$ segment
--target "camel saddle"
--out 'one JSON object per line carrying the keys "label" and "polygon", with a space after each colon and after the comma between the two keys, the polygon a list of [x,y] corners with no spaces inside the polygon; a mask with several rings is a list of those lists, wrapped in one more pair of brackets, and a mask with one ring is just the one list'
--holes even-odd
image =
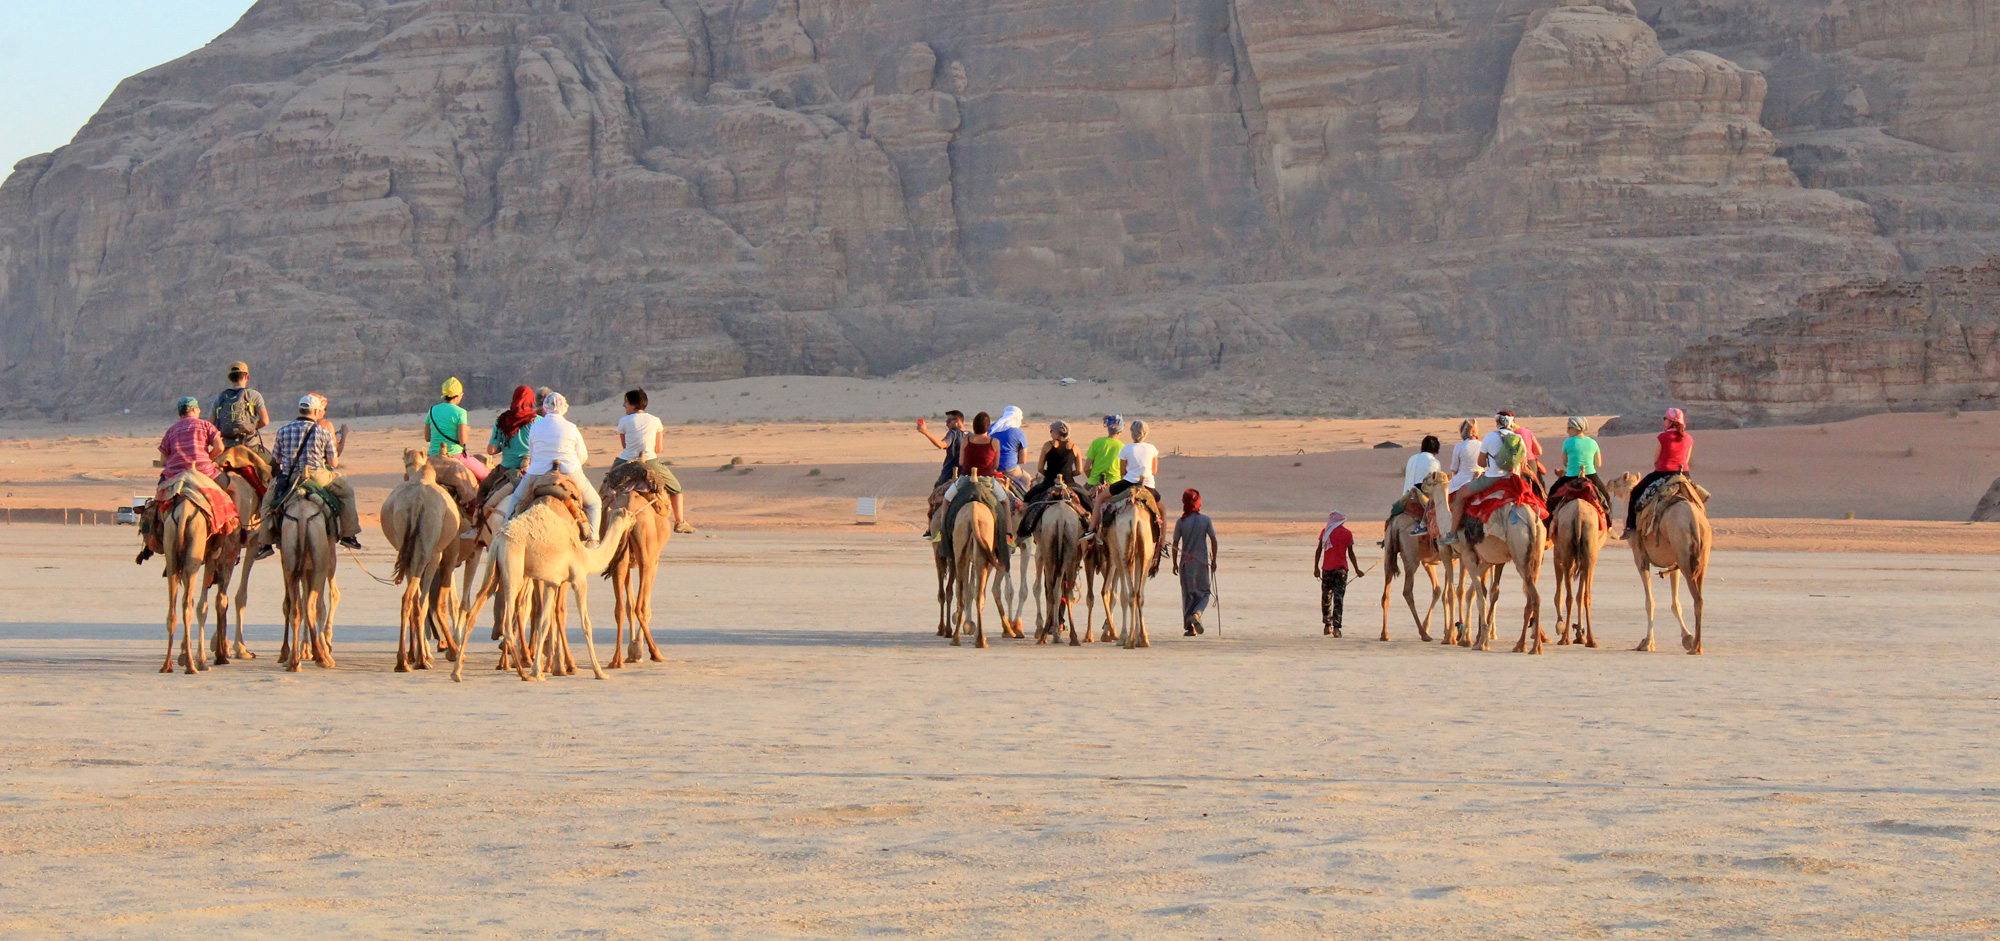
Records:
{"label": "camel saddle", "polygon": [[1516,505],[1534,512],[1543,519],[1547,518],[1548,508],[1529,479],[1515,475],[1498,479],[1486,489],[1474,495],[1466,505],[1463,514],[1463,519],[1487,523],[1495,512],[1508,505]]}
{"label": "camel saddle", "polygon": [[1711,494],[1684,474],[1676,474],[1656,481],[1641,497],[1638,506],[1638,517],[1635,529],[1646,538],[1654,536],[1661,521],[1667,510],[1679,503],[1690,503],[1698,507],[1704,507]]}
{"label": "camel saddle", "polygon": [[1438,529],[1432,502],[1420,486],[1410,488],[1404,495],[1402,501],[1402,515],[1407,516],[1417,521],[1424,531],[1418,534],[1420,545],[1435,549]]}
{"label": "camel saddle", "polygon": [[261,502],[275,474],[275,467],[265,452],[247,445],[240,445],[226,450],[218,462],[218,467],[226,472],[233,472],[248,482]]}
{"label": "camel saddle", "polygon": [[342,499],[313,480],[302,477],[295,480],[291,491],[286,497],[278,512],[282,515],[284,506],[307,500],[315,501],[321,507],[323,520],[330,538],[338,537],[338,520],[344,505]]}
{"label": "camel saddle", "polygon": [[428,456],[428,464],[434,473],[437,483],[452,495],[462,514],[471,515],[478,507],[481,483],[458,457],[440,453]]}
{"label": "camel saddle", "polygon": [[[1104,512],[1099,538],[1102,542],[1102,530],[1108,529],[1120,510],[1128,508],[1135,503],[1150,509],[1153,540],[1156,550],[1161,544],[1163,514],[1158,498],[1149,487],[1135,485],[1111,500]],[[1147,577],[1151,578],[1157,575],[1160,563],[1160,554],[1155,551],[1149,565]]]}
{"label": "camel saddle", "polygon": [[517,509],[517,515],[520,510],[540,500],[547,499],[568,512],[576,524],[582,537],[586,542],[597,535],[590,531],[589,517],[583,505],[581,492],[575,483],[565,475],[552,471],[536,477],[530,486],[527,504]]}
{"label": "camel saddle", "polygon": [[1608,529],[1611,513],[1596,489],[1587,478],[1566,478],[1550,492],[1548,502],[1548,511],[1551,518],[1565,504],[1573,500],[1579,500],[1591,504],[1598,511],[1598,524],[1600,530]]}
{"label": "camel saddle", "polygon": [[1033,535],[1045,513],[1052,507],[1065,506],[1087,519],[1090,509],[1081,496],[1065,483],[1059,482],[1034,503],[1025,505],[1020,514],[1021,522],[1018,528],[1018,535],[1025,538]]}
{"label": "camel saddle", "polygon": [[607,473],[600,492],[607,498],[617,492],[629,490],[634,492],[667,495],[682,492],[677,477],[664,464],[654,460],[628,460],[610,469]]}
{"label": "camel saddle", "polygon": [[938,534],[939,544],[948,563],[952,561],[952,539],[958,514],[966,505],[976,500],[989,508],[995,516],[994,549],[1001,570],[1006,571],[1010,569],[1011,555],[1009,537],[1013,531],[1010,525],[1011,513],[1014,503],[1010,495],[1003,500],[1004,488],[996,478],[982,476],[977,478],[966,478],[945,509]]}
{"label": "camel saddle", "polygon": [[[241,521],[233,498],[213,479],[197,471],[189,470],[158,486],[154,499],[148,504],[149,516],[157,520],[176,499],[186,499],[202,512],[209,522],[211,537],[220,537],[236,531]],[[152,534],[156,539],[159,534],[156,526]]]}

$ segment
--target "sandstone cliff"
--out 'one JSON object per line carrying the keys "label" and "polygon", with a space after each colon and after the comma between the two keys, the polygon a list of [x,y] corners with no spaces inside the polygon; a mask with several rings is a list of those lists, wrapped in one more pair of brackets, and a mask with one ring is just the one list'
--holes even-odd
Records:
{"label": "sandstone cliff", "polygon": [[526,377],[592,394],[636,382],[782,372],[1143,373],[1196,383],[1247,375],[1273,399],[1363,406],[1404,385],[1437,402],[1469,389],[1508,388],[1520,403],[1633,402],[1665,395],[1658,366],[1698,338],[1736,328],[1789,298],[2000,235],[1993,191],[1992,14],[1974,0],[1664,0],[1641,12],[1627,0],[1167,0],[1143,5],[1018,0],[263,0],[207,48],[127,80],[67,148],[22,162],[0,190],[0,390],[43,409],[167,398],[211,384],[216,362],[248,357],[271,389],[321,388],[355,411],[424,402],[444,374],[468,375],[478,399]]}

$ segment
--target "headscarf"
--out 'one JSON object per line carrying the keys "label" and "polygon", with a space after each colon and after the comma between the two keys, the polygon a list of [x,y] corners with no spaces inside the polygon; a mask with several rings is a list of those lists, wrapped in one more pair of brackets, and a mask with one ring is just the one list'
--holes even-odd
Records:
{"label": "headscarf", "polygon": [[1686,420],[1684,412],[1679,408],[1668,408],[1663,416],[1665,420],[1673,423],[1678,426],[1684,431],[1686,428]]}
{"label": "headscarf", "polygon": [[501,413],[496,421],[496,427],[503,439],[510,439],[538,417],[535,406],[535,394],[531,386],[519,385],[513,391],[509,409]]}
{"label": "headscarf", "polygon": [[1025,419],[1025,415],[1018,406],[1006,406],[999,419],[992,424],[989,434],[1012,429],[1020,429]]}
{"label": "headscarf", "polygon": [[190,396],[183,396],[176,402],[176,409],[177,415],[184,416],[189,415],[191,410],[200,408],[200,402],[196,397]]}
{"label": "headscarf", "polygon": [[457,377],[450,377],[441,386],[441,397],[446,400],[463,395],[464,389],[463,385]]}
{"label": "headscarf", "polygon": [[1509,411],[1503,411],[1496,413],[1496,424],[1500,430],[1511,430],[1514,426],[1514,415]]}
{"label": "headscarf", "polygon": [[1334,530],[1346,523],[1346,518],[1342,512],[1336,510],[1329,514],[1327,524],[1320,535],[1319,548],[1323,552],[1331,548],[1331,536]]}
{"label": "headscarf", "polygon": [[1146,422],[1142,420],[1133,420],[1131,427],[1134,442],[1145,440],[1148,427]]}
{"label": "headscarf", "polygon": [[1588,430],[1588,422],[1586,418],[1579,416],[1573,416],[1568,419],[1568,429],[1572,434],[1579,435],[1585,434]]}
{"label": "headscarf", "polygon": [[543,411],[550,416],[563,416],[568,410],[569,406],[565,397],[561,393],[550,392],[543,401]]}
{"label": "headscarf", "polygon": [[1471,439],[1477,432],[1478,425],[1475,420],[1468,419],[1461,422],[1459,428],[1462,439]]}
{"label": "headscarf", "polygon": [[1199,491],[1193,488],[1187,488],[1182,495],[1183,515],[1190,515],[1199,512],[1202,505],[1202,497]]}
{"label": "headscarf", "polygon": [[1115,436],[1122,429],[1123,423],[1122,415],[1112,414],[1104,416],[1103,424],[1109,434]]}
{"label": "headscarf", "polygon": [[1070,431],[1069,427],[1065,421],[1058,420],[1051,423],[1049,429],[1052,435],[1061,440],[1067,441],[1069,437]]}

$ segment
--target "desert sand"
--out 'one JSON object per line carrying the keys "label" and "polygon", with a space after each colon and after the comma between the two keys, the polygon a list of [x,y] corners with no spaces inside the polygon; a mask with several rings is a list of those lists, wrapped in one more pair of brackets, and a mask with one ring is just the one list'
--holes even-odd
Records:
{"label": "desert sand", "polygon": [[[1608,546],[1598,578],[1600,649],[1554,648],[1544,657],[1509,654],[1522,596],[1508,577],[1500,648],[1490,654],[1417,642],[1407,613],[1390,611],[1391,643],[1380,643],[1378,549],[1349,593],[1346,637],[1322,638],[1308,557],[1313,520],[1342,504],[1366,537],[1409,450],[1375,450],[1455,421],[1162,420],[1154,437],[1169,453],[1162,488],[1204,488],[1223,530],[1222,607],[1204,638],[1180,637],[1170,576],[1152,583],[1154,647],[949,647],[933,636],[932,573],[913,519],[936,454],[902,422],[840,420],[822,410],[782,423],[670,425],[670,445],[705,531],[668,546],[656,603],[666,662],[533,685],[496,671],[482,628],[463,685],[442,671],[392,674],[395,594],[341,560],[336,670],[278,670],[274,568],[260,569],[247,620],[256,658],[194,677],[155,674],[165,643],[158,563],[134,567],[131,528],[15,524],[0,536],[0,832],[0,937],[536,936],[1339,937],[1992,937],[2000,829],[1990,658],[1997,527],[1958,523],[1992,473],[1985,414],[1889,416],[1833,426],[1702,433],[1696,459],[1716,497],[1720,543],[1709,584],[1705,658],[1681,656],[1663,603],[1660,654],[1630,652],[1645,630],[1637,576],[1621,543]],[[111,504],[144,487],[153,430],[107,423],[82,429],[5,428],[7,505]],[[415,421],[357,420],[348,456],[372,510]],[[1649,438],[1606,439],[1613,471],[1643,460]],[[880,524],[853,525],[856,495],[888,498]],[[385,572],[390,556],[371,527],[361,562]],[[591,607],[609,644],[609,591],[596,580]]]}

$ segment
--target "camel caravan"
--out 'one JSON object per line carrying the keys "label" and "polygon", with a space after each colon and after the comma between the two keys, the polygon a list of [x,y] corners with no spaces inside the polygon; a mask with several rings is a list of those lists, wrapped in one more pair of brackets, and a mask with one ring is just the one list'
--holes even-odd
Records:
{"label": "camel caravan", "polygon": [[[461,681],[479,611],[491,604],[496,666],[531,681],[578,672],[566,630],[573,599],[593,677],[644,660],[663,662],[653,631],[652,599],[661,558],[673,534],[693,533],[681,485],[663,459],[664,428],[641,389],[625,393],[619,456],[598,484],[583,475],[590,454],[560,392],[517,386],[477,456],[459,380],[451,379],[425,417],[425,448],[404,450],[402,479],[381,504],[380,533],[396,556],[387,578],[363,573],[402,590],[394,671],[430,670],[441,653]],[[1187,489],[1170,540],[1156,482],[1160,457],[1144,422],[1105,415],[1103,434],[1079,450],[1065,421],[1052,422],[1036,460],[1028,460],[1024,412],[1010,405],[997,419],[949,411],[944,435],[917,428],[946,457],[930,498],[928,531],[937,574],[938,636],[987,648],[986,600],[991,596],[1001,638],[1024,639],[1031,605],[1035,644],[1116,642],[1128,649],[1149,647],[1145,589],[1167,560],[1181,583],[1183,636],[1206,633],[1202,618],[1213,600],[1217,541],[1198,490]],[[1701,654],[1702,587],[1712,540],[1704,490],[1687,475],[1692,440],[1679,409],[1667,411],[1654,472],[1604,483],[1586,421],[1571,418],[1561,477],[1545,486],[1541,445],[1505,411],[1490,434],[1465,421],[1447,467],[1432,436],[1411,459],[1383,530],[1383,641],[1395,580],[1423,641],[1442,603],[1442,643],[1488,650],[1497,634],[1501,583],[1511,566],[1526,595],[1516,652],[1540,653],[1546,643],[1539,578],[1544,553],[1554,548],[1556,645],[1598,646],[1590,613],[1597,557],[1609,537],[1614,496],[1627,502],[1625,534],[1645,586],[1648,631],[1640,650],[1654,650],[1654,599],[1649,574],[1664,576],[1686,653]],[[161,482],[141,513],[142,562],[159,554],[168,584],[167,651],[160,672],[194,672],[255,656],[241,638],[251,570],[274,555],[281,572],[282,668],[335,667],[333,625],[340,598],[337,549],[360,550],[358,501],[340,470],[347,434],[326,419],[327,398],[310,392],[266,448],[269,409],[238,362],[208,415],[193,396],[177,402],[178,419],[160,440]],[[1335,512],[1314,551],[1326,635],[1341,636],[1346,579],[1363,574],[1343,514]],[[608,665],[597,654],[586,589],[592,575],[612,581],[616,632]],[[1419,612],[1414,581],[1421,570],[1431,583],[1430,606]],[[1694,604],[1691,631],[1678,598],[1682,577]],[[204,644],[211,605],[216,629]]]}
{"label": "camel caravan", "polygon": [[[490,433],[485,455],[475,455],[460,382],[452,378],[426,416],[426,450],[406,449],[402,479],[380,507],[381,532],[396,558],[386,582],[402,589],[395,671],[431,669],[437,652],[454,662],[453,680],[461,680],[476,612],[491,599],[500,669],[513,669],[526,681],[577,672],[567,641],[567,594],[574,597],[594,676],[606,676],[595,649],[585,581],[596,574],[613,581],[618,632],[609,669],[646,659],[664,661],[652,633],[652,590],[665,546],[674,533],[692,533],[681,485],[660,455],[665,426],[648,412],[644,390],[628,391],[619,430],[623,448],[599,487],[582,474],[590,455],[560,393],[518,386]],[[141,563],[158,553],[169,583],[168,650],[160,672],[198,671],[254,655],[241,640],[250,570],[275,555],[283,583],[281,666],[296,673],[306,661],[334,668],[333,621],[339,604],[337,548],[361,549],[358,503],[339,469],[347,432],[326,420],[327,398],[314,392],[298,399],[296,419],[279,427],[268,449],[260,432],[272,422],[262,396],[249,388],[248,365],[236,362],[209,418],[193,396],[178,401],[178,419],[161,439],[161,481],[140,515]],[[202,645],[211,599],[217,612],[213,643]],[[236,634],[227,634],[233,609]]]}

